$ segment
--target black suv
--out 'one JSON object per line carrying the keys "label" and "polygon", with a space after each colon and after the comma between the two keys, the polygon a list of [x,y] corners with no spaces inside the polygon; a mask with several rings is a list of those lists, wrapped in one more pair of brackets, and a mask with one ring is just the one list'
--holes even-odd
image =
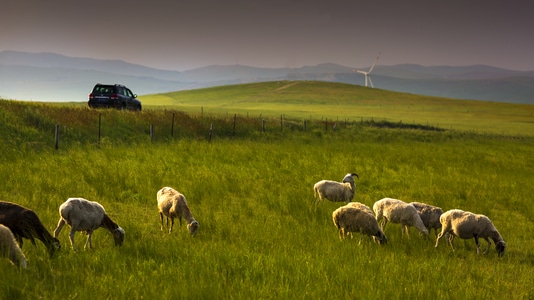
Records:
{"label": "black suv", "polygon": [[90,108],[100,108],[102,107],[107,108],[128,109],[137,111],[141,111],[141,102],[137,99],[137,95],[132,93],[130,89],[122,85],[116,84],[111,85],[109,84],[103,84],[97,83],[89,95],[89,99],[88,104]]}

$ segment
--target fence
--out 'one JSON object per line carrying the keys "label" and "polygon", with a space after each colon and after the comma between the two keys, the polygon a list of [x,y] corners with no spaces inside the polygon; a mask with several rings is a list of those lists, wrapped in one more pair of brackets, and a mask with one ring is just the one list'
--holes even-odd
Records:
{"label": "fence", "polygon": [[[147,135],[151,143],[155,142],[158,137],[165,136],[172,139],[176,138],[180,131],[182,137],[205,137],[210,143],[215,136],[226,137],[247,136],[254,134],[271,132],[298,131],[305,132],[310,131],[333,132],[351,126],[360,126],[417,129],[430,130],[444,130],[437,127],[426,125],[410,124],[401,122],[394,122],[384,119],[377,121],[372,118],[360,117],[356,120],[342,119],[344,120],[323,118],[319,120],[308,119],[304,120],[287,119],[283,114],[279,116],[279,121],[272,117],[258,117],[240,116],[236,113],[231,116],[210,116],[202,114],[198,116],[186,114],[182,112],[167,112],[162,115],[158,114],[141,119],[141,125],[139,120],[130,124],[115,124],[119,123],[128,123],[122,119],[110,117],[106,121],[105,116],[99,111],[96,126],[96,144],[100,147],[103,137],[104,127],[108,131],[117,130],[118,125],[129,128],[127,132],[136,135]],[[85,136],[85,134],[61,134],[61,124],[55,124],[55,150],[60,149],[60,138],[72,136]],[[71,131],[76,129],[63,126],[64,131]],[[131,118],[136,118],[135,113]]]}

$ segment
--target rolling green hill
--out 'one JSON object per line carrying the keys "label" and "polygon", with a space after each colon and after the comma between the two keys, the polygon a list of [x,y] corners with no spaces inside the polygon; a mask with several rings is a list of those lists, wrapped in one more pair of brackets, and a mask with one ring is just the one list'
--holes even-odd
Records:
{"label": "rolling green hill", "polygon": [[270,82],[223,86],[194,90],[148,95],[139,97],[145,107],[160,107],[171,108],[191,113],[206,113],[245,114],[251,117],[265,116],[276,117],[283,115],[288,118],[305,119],[318,119],[359,121],[372,119],[435,126],[439,128],[503,134],[534,135],[534,106],[531,105],[462,100],[416,95],[362,87],[348,84],[313,81],[274,81]]}

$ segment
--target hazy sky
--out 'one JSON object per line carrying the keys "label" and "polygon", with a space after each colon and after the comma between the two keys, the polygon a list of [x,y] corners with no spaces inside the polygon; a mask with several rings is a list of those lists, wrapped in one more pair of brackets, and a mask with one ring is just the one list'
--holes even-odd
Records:
{"label": "hazy sky", "polygon": [[256,0],[205,0],[183,1],[154,0],[148,1],[85,0],[3,0],[0,9],[0,50],[14,50],[32,52],[52,52],[70,56],[106,59],[118,59],[151,67],[181,71],[215,64],[224,65],[238,64],[261,67],[297,67],[329,62],[352,67],[363,67],[371,65],[378,52],[383,53],[378,64],[387,65],[414,63],[427,66],[484,64],[517,70],[534,70],[534,2],[526,0],[451,0],[443,1],[419,0],[330,0],[326,1]]}

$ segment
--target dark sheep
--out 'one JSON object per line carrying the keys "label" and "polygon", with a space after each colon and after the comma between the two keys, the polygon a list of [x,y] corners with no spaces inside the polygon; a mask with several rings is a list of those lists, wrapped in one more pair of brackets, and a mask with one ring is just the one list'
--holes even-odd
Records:
{"label": "dark sheep", "polygon": [[0,201],[0,224],[2,224],[9,228],[12,232],[21,249],[23,245],[23,238],[28,239],[35,245],[35,238],[41,240],[46,247],[50,256],[52,257],[56,251],[60,249],[60,243],[58,239],[54,238],[44,226],[35,212],[32,210],[14,203],[4,201]]}

